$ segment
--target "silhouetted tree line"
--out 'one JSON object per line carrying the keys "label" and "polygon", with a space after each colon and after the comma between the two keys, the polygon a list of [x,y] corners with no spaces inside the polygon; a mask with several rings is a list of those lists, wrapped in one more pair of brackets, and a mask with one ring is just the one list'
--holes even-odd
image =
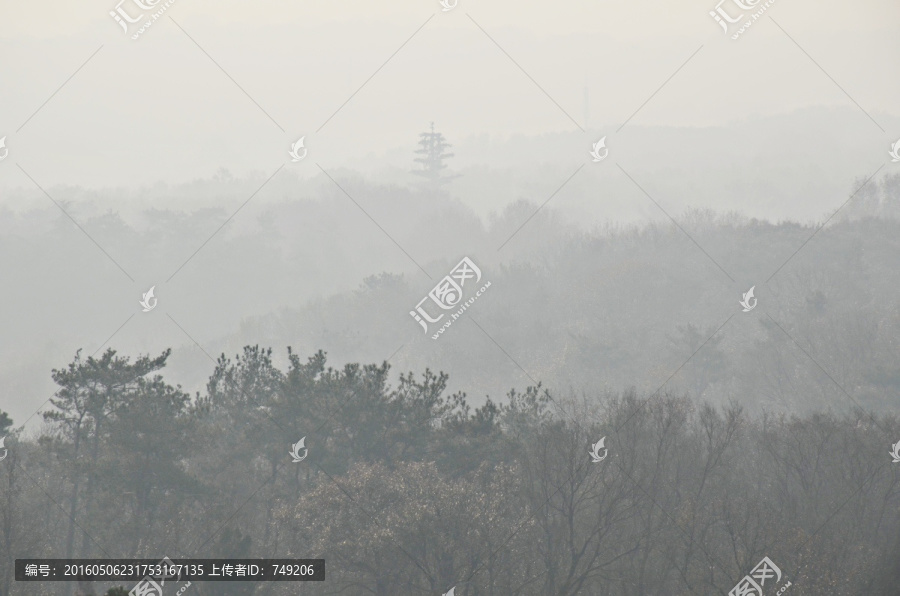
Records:
{"label": "silhouetted tree line", "polygon": [[[193,583],[188,592],[197,596],[309,594],[439,595],[455,586],[455,596],[546,595],[619,596],[725,594],[766,555],[781,568],[792,595],[897,595],[900,576],[900,467],[887,452],[900,437],[898,418],[859,410],[839,414],[819,412],[802,417],[771,412],[750,418],[736,402],[717,408],[684,395],[620,393],[576,397],[553,395],[539,385],[472,409],[464,393],[448,393],[445,373],[402,374],[392,387],[387,363],[330,368],[321,350],[305,360],[290,350],[284,371],[273,364],[272,350],[249,346],[233,359],[220,356],[204,392],[190,396],[160,376],[170,352],[130,360],[110,349],[95,358],[81,356],[51,374],[59,388],[43,414],[45,424],[35,437],[12,429],[12,421],[0,413],[0,425],[9,453],[0,464],[0,595],[125,594],[132,586],[13,583],[13,559],[46,557],[131,558],[297,557],[327,559],[326,583]],[[287,451],[304,436],[309,457],[294,464]],[[587,452],[603,436],[608,456],[594,464]]]}

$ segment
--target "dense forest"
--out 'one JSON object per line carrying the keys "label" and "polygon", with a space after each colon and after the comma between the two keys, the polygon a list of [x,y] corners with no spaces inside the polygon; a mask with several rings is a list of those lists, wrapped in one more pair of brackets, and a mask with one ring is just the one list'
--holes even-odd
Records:
{"label": "dense forest", "polygon": [[[401,374],[396,385],[388,384],[388,363],[331,368],[321,351],[305,359],[288,349],[289,366],[282,371],[272,363],[272,350],[250,345],[233,358],[219,357],[204,392],[191,397],[161,375],[171,352],[130,358],[109,349],[96,358],[82,355],[52,373],[58,390],[44,414],[43,431],[34,439],[12,433],[0,471],[0,594],[56,594],[72,584],[13,584],[11,564],[14,558],[58,557],[157,558],[269,557],[326,558],[326,584],[193,583],[194,594],[443,594],[455,585],[455,594],[617,594],[724,594],[766,555],[780,567],[795,594],[891,594],[900,581],[900,478],[886,451],[900,433],[899,418],[860,410],[799,416],[773,412],[752,418],[735,401],[722,409],[667,391],[645,396],[629,391],[563,398],[535,385],[472,409],[465,394],[447,392],[447,375],[431,372]],[[78,585],[76,594],[119,594],[112,585]],[[287,452],[303,436],[309,457],[295,464]],[[603,436],[609,455],[594,463],[588,451]],[[3,434],[14,424],[4,416]]]}
{"label": "dense forest", "polygon": [[[309,355],[323,348],[336,363],[390,361],[395,370],[442,369],[449,374],[451,391],[467,391],[475,403],[539,381],[559,394],[635,389],[650,394],[661,385],[723,406],[733,396],[756,414],[764,407],[803,412],[852,404],[830,375],[864,407],[895,412],[900,376],[896,372],[900,318],[897,266],[900,249],[900,175],[890,174],[864,184],[861,178],[848,189],[854,198],[824,198],[818,223],[772,222],[694,210],[676,214],[677,227],[658,210],[645,225],[580,229],[551,208],[520,201],[484,222],[449,196],[374,185],[352,176],[337,178],[341,185],[390,235],[390,239],[327,179],[296,199],[248,205],[235,219],[227,209],[165,210],[138,201],[133,212],[89,194],[66,206],[85,233],[51,205],[20,212],[3,211],[0,221],[0,251],[16,258],[0,261],[0,273],[9,290],[0,294],[0,310],[20,314],[5,321],[0,357],[0,405],[23,423],[56,390],[47,372],[70,359],[78,347],[92,354],[110,344],[127,354],[157,353],[172,347],[168,378],[192,393],[205,387],[209,354],[235,354],[246,345],[273,345],[278,365],[285,366],[284,346]],[[493,287],[452,333],[433,342],[410,317],[408,312],[463,255],[476,261]],[[177,191],[215,197],[233,182],[225,177]],[[154,285],[161,304],[153,313],[134,313],[142,293]],[[760,307],[741,314],[738,300],[753,285]],[[113,257],[114,264],[86,237],[85,232]],[[633,201],[656,209],[645,196]],[[702,344],[704,348],[669,379]],[[234,183],[239,198],[247,184]]]}
{"label": "dense forest", "polygon": [[[344,182],[371,209],[409,209],[403,230],[391,229],[422,262],[368,275],[381,257],[368,252],[385,239],[355,233],[332,196],[274,203],[222,232],[196,260],[185,263],[187,289],[159,293],[160,309],[131,318],[138,297],[116,287],[117,268],[171,274],[196,241],[227,220],[226,211],[196,212],[193,217],[146,209],[132,222],[107,212],[81,218],[87,231],[118,257],[115,265],[98,258],[94,247],[60,252],[55,244],[84,238],[45,211],[6,214],[2,248],[21,257],[14,276],[30,275],[31,294],[5,294],[5,309],[25,313],[37,308],[47,316],[9,321],[3,372],[5,396],[39,377],[49,385],[29,386],[30,405],[3,400],[0,423],[6,456],[0,463],[0,595],[121,596],[133,587],[109,584],[16,584],[11,576],[14,558],[169,558],[258,557],[325,558],[328,580],[320,583],[193,583],[187,593],[210,596],[247,594],[506,595],[680,596],[727,593],[765,557],[778,566],[791,594],[900,594],[900,470],[887,452],[900,439],[897,268],[900,175],[874,180],[823,225],[760,221],[693,210],[667,222],[584,231],[521,201],[484,224],[440,193],[422,208],[423,193]],[[492,288],[440,342],[423,335],[408,311],[466,253],[478,262]],[[427,238],[418,233],[416,213],[432,213],[445,207],[445,234]],[[742,313],[738,300],[754,285],[760,308]],[[306,223],[310,214],[344,227],[340,234]],[[232,331],[221,332],[230,311],[248,313]],[[296,463],[288,452],[302,438],[309,455]],[[87,348],[57,356],[77,336]],[[328,236],[351,239],[334,251]]]}

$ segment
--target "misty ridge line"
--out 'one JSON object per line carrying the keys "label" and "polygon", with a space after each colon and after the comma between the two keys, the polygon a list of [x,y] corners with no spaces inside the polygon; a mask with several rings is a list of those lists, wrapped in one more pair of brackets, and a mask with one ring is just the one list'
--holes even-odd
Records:
{"label": "misty ridge line", "polygon": [[[536,208],[567,186],[564,182],[555,192],[550,192],[559,181],[548,183],[545,196],[532,192],[529,196],[522,194],[516,199],[484,215],[479,215],[452,192],[441,191],[436,194],[420,187],[380,181],[378,177],[344,169],[336,169],[333,176],[320,173],[305,181],[293,179],[279,187],[275,174],[280,178],[289,177],[278,168],[273,174],[238,178],[223,168],[214,177],[173,185],[160,182],[149,187],[95,189],[67,186],[51,186],[46,190],[33,187],[10,193],[0,199],[0,209],[4,210],[7,221],[28,214],[34,216],[42,212],[54,213],[57,209],[35,199],[50,193],[58,209],[78,215],[78,222],[112,217],[137,231],[149,231],[155,218],[182,215],[192,219],[211,218],[211,225],[229,223],[229,230],[258,228],[260,221],[270,219],[273,212],[306,205],[312,208],[331,202],[333,191],[324,183],[347,185],[355,190],[362,188],[364,202],[387,204],[393,200],[403,204],[418,200],[419,211],[448,206],[477,215],[483,225],[490,227],[504,212],[523,204],[532,204]],[[847,180],[846,189],[852,193],[830,192],[835,207],[820,205],[816,213],[801,218],[785,217],[768,218],[744,214],[740,208],[713,208],[686,203],[680,206],[675,219],[702,212],[708,217],[730,219],[733,223],[752,222],[816,226],[838,211],[842,202],[850,204],[863,183],[873,180],[877,195],[896,184],[891,173],[876,179],[884,164],[874,172]],[[578,222],[578,228],[591,234],[613,229],[638,230],[657,225],[667,216],[651,222],[645,218],[624,223],[607,220],[595,222]],[[556,200],[550,207],[570,225],[566,217],[567,206]],[[255,213],[235,217],[251,199],[258,206]],[[567,201],[585,193],[582,187],[567,193]],[[183,197],[194,193],[193,206],[187,207]],[[661,194],[667,204],[674,202],[670,191]],[[658,188],[658,182],[651,173],[651,182]],[[298,196],[294,198],[284,197],[289,192]],[[261,192],[266,186],[271,192]],[[883,215],[892,216],[887,210]],[[566,174],[573,179],[571,171]]]}
{"label": "misty ridge line", "polygon": [[[709,295],[698,302],[689,292],[669,293],[669,304],[662,310],[650,298],[658,292],[645,289],[664,271],[688,273],[684,263],[694,263],[697,258],[683,236],[669,224],[607,229],[600,234],[586,234],[551,217],[536,217],[505,261],[487,258],[496,248],[491,242],[504,227],[511,230],[532,213],[534,207],[524,204],[512,207],[489,228],[473,227],[471,214],[459,206],[456,211],[458,219],[442,217],[449,243],[436,242],[437,238],[428,235],[416,249],[428,246],[431,250],[426,266],[436,272],[449,268],[446,255],[462,249],[484,254],[491,269],[505,271],[501,280],[492,279],[501,295],[479,306],[479,321],[512,361],[536,379],[555,385],[633,384],[635,375],[652,385],[653,378],[640,371],[652,367],[631,340],[621,342],[617,349],[632,354],[635,363],[592,372],[574,372],[571,367],[581,358],[621,336],[621,329],[610,328],[611,320],[624,315],[623,321],[632,320],[621,299],[610,299],[616,295],[641,297],[644,322],[636,323],[640,333],[673,342],[677,349],[668,360],[674,371],[694,349],[692,328],[702,331],[714,321],[699,313],[706,309],[716,312],[720,299]],[[309,265],[318,259],[322,271],[340,271],[343,279],[329,291],[320,285],[312,295],[301,279],[294,281],[277,273],[296,268],[297,246],[311,248],[334,234],[308,236],[315,228],[297,228],[299,222],[320,220],[321,212],[304,215],[305,209],[323,206],[320,202],[285,202],[266,207],[254,222],[259,229],[236,230],[235,235],[224,234],[208,247],[212,260],[229,263],[230,277],[240,279],[250,274],[269,290],[267,302],[260,302],[250,283],[228,290],[237,303],[256,303],[257,314],[234,308],[224,317],[240,323],[241,331],[223,334],[220,315],[212,327],[195,318],[189,322],[188,332],[206,346],[215,345],[215,350],[263,341],[312,350],[324,347],[336,350],[342,360],[365,354],[376,356],[383,341],[393,350],[409,341],[406,311],[430,287],[425,279],[407,270],[401,259],[394,271],[408,271],[403,275],[385,272],[374,276],[372,271],[385,271],[381,254],[389,249],[369,227],[371,222],[360,220],[350,235],[368,239],[347,253],[370,250],[369,245],[380,247],[370,262],[348,270],[349,261],[335,252],[335,258],[322,261],[322,246],[299,261]],[[896,221],[898,213],[897,177],[888,176],[881,182],[869,183],[814,240],[819,249],[799,253],[799,272],[792,266],[776,280],[774,297],[816,306],[810,313],[794,310],[786,317],[778,315],[777,320],[809,320],[826,312],[829,325],[840,324],[853,300],[829,276],[859,276],[890,262],[877,242],[891,228],[878,223]],[[811,228],[790,223],[774,224],[697,210],[680,220],[683,226],[729,268],[740,262],[740,279],[751,279],[768,274],[808,239]],[[528,306],[543,286],[552,286],[571,279],[591,280],[593,295],[576,291],[572,297],[579,303],[592,304],[603,295],[603,312],[592,322],[553,317],[561,326],[543,338],[546,356],[560,354],[563,360],[538,358],[523,362],[517,351],[535,339],[528,333],[513,334],[503,329],[500,336],[492,322],[506,305],[518,305],[516,320],[529,321],[545,316]],[[139,261],[148,243],[155,247],[154,258],[161,267],[218,225],[208,212],[197,212],[189,220],[161,211],[148,211],[150,226],[137,232],[109,212],[95,221],[103,227],[89,230],[109,246],[129,246],[138,251],[128,256]],[[716,359],[707,354],[708,361],[689,383],[697,394],[711,398],[728,393],[727,383],[747,383],[750,377],[729,379],[730,372],[720,364],[708,369]],[[431,212],[441,203],[424,203],[416,193],[409,193],[397,208],[408,218],[408,231],[432,224]],[[216,288],[222,285],[218,275],[204,274],[201,267],[192,280],[195,296],[180,295],[177,302],[217,303]],[[867,268],[849,264],[860,254],[855,247],[835,261],[833,255],[817,256],[822,247],[863,239],[870,245]],[[351,191],[368,204],[380,194],[398,200],[394,189],[370,186],[356,178]],[[821,261],[831,273],[823,279],[809,278],[809,289],[788,282],[807,268],[811,258],[813,263]],[[715,281],[715,270],[701,265],[680,285],[699,289]],[[372,321],[371,313],[380,313],[369,340],[362,341],[358,331],[349,332],[348,321]],[[890,279],[885,279],[868,290],[887,306],[895,301],[886,289]],[[65,235],[47,244],[47,237],[39,232],[28,241],[45,245],[36,252],[52,250],[52,242],[67,242]],[[412,359],[407,350],[400,354],[401,360],[417,366],[428,365],[428,354]],[[754,246],[757,274],[749,273],[745,246]],[[109,326],[115,336],[134,313],[125,313]],[[777,339],[751,332],[751,336],[766,340],[757,348],[761,356]],[[487,379],[480,375],[467,380],[467,385],[476,378],[496,394],[498,379]],[[891,333],[889,326],[878,332],[878,339],[863,351],[869,353]],[[174,366],[181,374],[190,359],[182,360],[186,353],[178,349]],[[56,227],[53,220],[28,219],[38,230]],[[777,403],[786,399],[782,389],[773,388],[767,399]],[[731,336],[717,349],[729,354],[738,338]],[[881,353],[861,374],[870,375],[887,353]],[[842,358],[832,356],[821,364],[827,371]],[[503,287],[516,288],[521,298],[511,299]],[[488,350],[481,357],[505,368]],[[170,246],[162,237],[182,239],[181,246]],[[79,330],[80,337],[98,335],[96,331]],[[567,301],[552,309],[568,312]],[[419,202],[420,219],[410,217]],[[176,297],[160,294],[164,305]],[[85,281],[73,279],[68,283],[74,288]],[[166,230],[176,221],[185,228]],[[841,385],[852,386],[844,377],[838,376]],[[467,239],[462,245],[455,242],[459,235]],[[77,304],[89,295],[73,297]],[[733,361],[735,375],[739,370],[738,360]],[[21,252],[27,257],[35,249],[26,249]],[[93,256],[84,261],[98,266]],[[19,226],[16,237],[28,231]],[[687,379],[676,378],[674,382],[684,384]],[[336,214],[324,219],[341,220]],[[796,395],[785,402],[794,405]],[[381,221],[392,221],[378,213]],[[60,272],[63,280],[72,275]],[[793,336],[797,329],[786,330]],[[196,380],[186,384],[194,388]],[[304,338],[298,346],[296,337]]]}
{"label": "misty ridge line", "polygon": [[[812,204],[806,188],[833,193],[839,186],[847,188],[855,177],[868,175],[884,158],[880,145],[852,127],[859,117],[853,110],[815,108],[766,117],[758,117],[714,127],[672,127],[629,124],[628,134],[616,139],[616,152],[630,154],[629,162],[651,172],[654,180],[672,187],[674,197],[695,196],[688,204],[713,204],[720,208],[750,211],[753,217],[775,219],[789,218],[799,219],[796,208]],[[460,139],[444,125],[444,130],[455,144],[453,166],[463,177],[450,183],[449,191],[477,210],[482,217],[530,193],[536,180],[543,186],[551,180],[560,180],[583,160],[584,133],[570,132],[502,136],[468,135]],[[317,148],[323,167],[335,173],[366,176],[370,181],[411,187],[411,157],[417,131],[411,128],[406,134],[409,143],[356,156],[344,147],[325,145]],[[186,192],[201,181],[178,183],[140,175],[130,178],[144,181],[136,189],[133,182],[119,187],[67,187],[66,199],[75,199],[70,193],[92,193],[139,197],[155,203],[165,199],[148,191],[177,192],[192,200],[199,198]],[[272,172],[273,163],[260,164],[251,172],[224,162],[215,178],[224,176],[251,184],[261,171]],[[303,193],[305,184],[319,172],[299,169],[284,177],[277,190],[292,194]],[[9,187],[0,202],[21,208],[30,201],[29,185],[19,179],[18,187]],[[587,178],[595,191],[622,192],[623,185],[611,187],[601,171]],[[58,195],[58,184],[37,176],[43,187]],[[882,116],[887,126],[900,127],[897,117]],[[599,138],[604,129],[591,127],[586,134]],[[871,149],[863,152],[849,150],[862,142]],[[751,170],[742,166],[750,160],[755,164]],[[764,196],[774,192],[779,201]],[[535,202],[545,197],[530,197]]]}

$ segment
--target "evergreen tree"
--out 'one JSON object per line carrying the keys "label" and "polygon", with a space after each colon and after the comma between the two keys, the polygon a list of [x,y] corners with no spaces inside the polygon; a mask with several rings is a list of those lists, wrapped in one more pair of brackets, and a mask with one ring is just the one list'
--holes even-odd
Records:
{"label": "evergreen tree", "polygon": [[[75,553],[76,518],[81,507],[85,516],[91,517],[97,505],[97,475],[102,449],[117,417],[117,411],[137,390],[144,376],[163,368],[171,350],[167,350],[158,357],[139,356],[133,364],[128,357],[117,357],[115,350],[109,349],[98,358],[90,357],[83,359],[79,350],[67,368],[52,370],[52,378],[60,387],[50,401],[54,409],[43,414],[45,420],[55,424],[59,453],[66,461],[72,485],[68,500],[68,529],[65,552],[66,558],[73,558]],[[86,558],[91,556],[90,535],[83,531],[80,555]],[[69,594],[73,585],[68,584],[65,589]]]}
{"label": "evergreen tree", "polygon": [[442,133],[436,132],[432,121],[430,132],[420,133],[419,148],[414,152],[422,157],[414,158],[415,162],[422,164],[421,169],[413,170],[413,173],[426,178],[432,187],[439,187],[459,175],[442,175],[442,171],[448,166],[444,163],[445,159],[455,155],[445,150],[453,146],[447,142]]}
{"label": "evergreen tree", "polygon": [[4,437],[13,424],[13,421],[6,412],[0,410],[0,437]]}

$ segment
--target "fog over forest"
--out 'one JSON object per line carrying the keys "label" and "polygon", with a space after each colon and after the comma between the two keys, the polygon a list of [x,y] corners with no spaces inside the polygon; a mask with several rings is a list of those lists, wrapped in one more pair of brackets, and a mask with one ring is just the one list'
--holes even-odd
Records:
{"label": "fog over forest", "polygon": [[[0,5],[0,456],[0,596],[275,596],[297,594],[481,596],[900,595],[900,79],[899,4],[885,0],[829,6],[755,0],[539,5],[454,0],[296,4],[152,0]],[[219,581],[177,578],[46,580],[17,568],[17,559],[137,559],[324,560],[324,581]]]}

